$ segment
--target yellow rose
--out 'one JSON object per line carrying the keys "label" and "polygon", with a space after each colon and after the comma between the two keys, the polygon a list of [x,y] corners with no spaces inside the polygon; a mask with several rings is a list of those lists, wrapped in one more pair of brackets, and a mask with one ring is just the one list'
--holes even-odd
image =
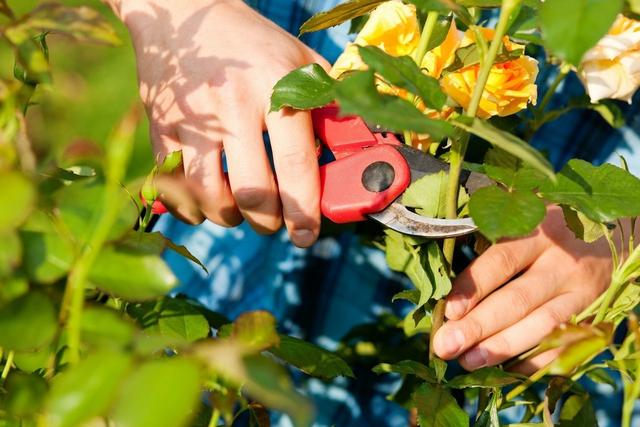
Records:
{"label": "yellow rose", "polygon": [[[529,102],[536,104],[537,100],[537,87],[535,83],[538,73],[538,61],[525,55],[504,63],[496,64],[492,67],[486,87],[482,96],[478,112],[478,116],[485,119],[494,116],[507,116],[512,115],[526,108]],[[477,80],[480,66],[476,64],[446,75],[441,79],[441,85],[446,93],[462,107],[468,108]],[[467,31],[460,47],[468,46],[476,40],[473,32]],[[504,42],[506,49],[510,51],[523,48],[505,37]],[[482,32],[486,40],[491,40],[494,34],[493,30],[484,28]]]}
{"label": "yellow rose", "polygon": [[359,56],[357,46],[376,46],[388,54],[394,56],[410,55],[417,47],[420,36],[420,30],[417,18],[415,6],[405,4],[398,0],[393,0],[381,4],[371,12],[370,17],[356,38],[355,42],[347,46],[344,53],[338,58],[331,71],[330,75],[336,79],[346,72],[366,69],[366,65]]}
{"label": "yellow rose", "polygon": [[579,70],[579,74],[593,103],[596,103],[603,99],[618,99],[630,102],[635,92],[640,86],[640,22],[619,15],[609,32],[596,46],[586,53]]}

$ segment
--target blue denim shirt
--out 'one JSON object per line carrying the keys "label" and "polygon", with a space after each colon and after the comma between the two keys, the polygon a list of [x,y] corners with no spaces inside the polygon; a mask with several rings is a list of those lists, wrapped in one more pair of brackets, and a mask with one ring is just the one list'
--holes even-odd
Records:
{"label": "blue denim shirt", "polygon": [[[388,269],[382,251],[361,244],[359,237],[348,232],[330,237],[323,237],[311,249],[298,249],[291,244],[284,230],[272,236],[258,236],[246,223],[234,229],[226,229],[208,222],[196,227],[186,225],[166,215],[156,227],[178,243],[187,246],[206,266],[211,274],[204,273],[198,266],[171,252],[165,258],[182,282],[179,291],[232,318],[245,311],[261,309],[269,311],[275,315],[283,332],[301,337],[330,349],[335,349],[341,338],[356,325],[374,321],[381,314],[390,312],[403,317],[409,307],[398,303],[391,304],[391,297],[400,290],[412,287],[408,281]],[[301,391],[314,399],[317,409],[316,426],[358,427],[363,426],[398,427],[407,425],[407,412],[385,398],[398,387],[398,377],[366,375],[366,379],[349,380],[340,378],[328,383],[300,376],[297,380]],[[632,170],[640,173],[640,156],[633,155],[640,143],[639,103],[627,108],[628,126],[621,130],[612,130],[595,112],[581,111],[572,113],[542,129],[535,139],[536,146],[549,152],[554,163],[559,167],[570,158],[579,157],[598,163],[612,159],[617,162],[615,153],[619,152],[629,160]],[[331,8],[338,0],[252,0],[251,4],[282,27],[296,34],[301,23],[317,12]],[[349,39],[347,24],[327,31],[304,35],[301,39],[331,61],[335,60]],[[599,403],[600,426],[607,426],[607,415],[615,419],[620,412],[621,399],[605,389],[604,400]],[[561,88],[555,104],[583,92],[577,79],[569,79]],[[540,76],[541,91],[553,77],[552,71],[543,71]],[[273,425],[288,426],[291,422],[284,416],[274,415]]]}

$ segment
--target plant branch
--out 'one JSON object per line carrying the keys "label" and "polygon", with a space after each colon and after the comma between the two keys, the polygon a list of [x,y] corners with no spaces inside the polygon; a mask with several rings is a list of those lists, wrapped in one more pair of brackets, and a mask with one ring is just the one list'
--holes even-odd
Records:
{"label": "plant branch", "polygon": [[90,236],[88,241],[71,271],[66,285],[70,294],[69,304],[62,310],[68,310],[67,332],[68,336],[69,358],[70,363],[75,364],[80,360],[81,334],[81,322],[84,305],[85,288],[88,276],[99,254],[107,239],[109,233],[117,219],[120,209],[119,197],[120,183],[124,177],[133,146],[133,136],[139,120],[139,111],[135,108],[121,123],[114,134],[107,148],[106,171],[106,183],[102,206],[96,226]]}

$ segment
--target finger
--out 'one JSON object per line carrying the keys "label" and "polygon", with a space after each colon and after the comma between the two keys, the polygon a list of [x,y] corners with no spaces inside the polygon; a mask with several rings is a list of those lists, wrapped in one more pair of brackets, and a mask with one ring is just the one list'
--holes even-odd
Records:
{"label": "finger", "polygon": [[459,320],[488,295],[533,263],[548,245],[548,239],[537,229],[534,234],[528,237],[499,243],[491,247],[479,257],[456,278],[451,294],[447,297],[445,315],[448,319]]}
{"label": "finger", "polygon": [[320,221],[320,184],[318,163],[315,146],[315,142],[310,114],[306,112],[294,112],[286,109],[268,115],[266,120],[270,137],[284,220],[292,240],[294,244],[300,247],[307,247],[315,242],[319,233]]}
{"label": "finger", "polygon": [[262,136],[261,127],[263,120],[261,116],[228,104],[224,113],[223,122],[225,127],[224,146],[227,161],[230,185],[235,200],[243,216],[258,233],[272,233],[278,230],[282,224],[281,208],[276,184],[266,152]]}
{"label": "finger", "polygon": [[536,346],[557,327],[570,319],[572,315],[580,310],[582,305],[580,300],[572,293],[567,293],[556,297],[538,308],[525,318],[500,332],[488,338],[465,353],[460,359],[460,363],[465,369],[472,370],[487,366],[492,366],[503,362]]}
{"label": "finger", "polygon": [[555,271],[547,269],[540,268],[528,270],[524,275],[515,279],[506,286],[491,294],[469,313],[460,320],[448,321],[437,333],[434,340],[434,349],[437,355],[444,359],[450,359],[458,356],[473,346],[521,320],[537,308],[553,298],[560,292]]}
{"label": "finger", "polygon": [[242,218],[231,192],[228,180],[222,165],[222,140],[216,141],[214,135],[208,135],[191,127],[181,126],[178,130],[180,140],[182,144],[184,172],[190,190],[194,195],[204,216],[216,224],[229,227],[236,226],[242,222]]}
{"label": "finger", "polygon": [[528,359],[520,363],[509,369],[509,371],[522,374],[522,375],[529,376],[546,366],[558,357],[562,351],[562,349],[554,349],[536,356],[530,359]]}

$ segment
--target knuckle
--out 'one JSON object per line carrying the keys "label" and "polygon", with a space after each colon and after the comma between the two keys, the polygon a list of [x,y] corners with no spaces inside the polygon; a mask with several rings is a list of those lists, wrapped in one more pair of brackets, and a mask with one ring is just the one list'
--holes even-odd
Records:
{"label": "knuckle", "polygon": [[313,166],[316,161],[315,157],[305,150],[287,150],[278,156],[278,160],[282,167],[284,167],[289,170],[289,172],[293,174],[299,171],[304,171],[309,170],[310,167]]}
{"label": "knuckle", "polygon": [[510,292],[509,300],[511,308],[515,313],[519,320],[531,312],[532,306],[532,299],[530,294],[526,288],[522,287],[513,287]]}
{"label": "knuckle", "polygon": [[518,263],[517,256],[511,250],[504,247],[495,251],[493,255],[493,262],[495,266],[499,271],[503,272],[505,276],[511,277],[518,273]]}
{"label": "knuckle", "polygon": [[268,203],[273,198],[273,194],[264,188],[253,187],[239,188],[232,193],[238,206],[243,209],[252,209],[260,207]]}
{"label": "knuckle", "polygon": [[547,330],[546,332],[548,333],[568,320],[568,317],[560,312],[558,309],[552,306],[546,306],[544,309],[544,317],[548,323]]}

